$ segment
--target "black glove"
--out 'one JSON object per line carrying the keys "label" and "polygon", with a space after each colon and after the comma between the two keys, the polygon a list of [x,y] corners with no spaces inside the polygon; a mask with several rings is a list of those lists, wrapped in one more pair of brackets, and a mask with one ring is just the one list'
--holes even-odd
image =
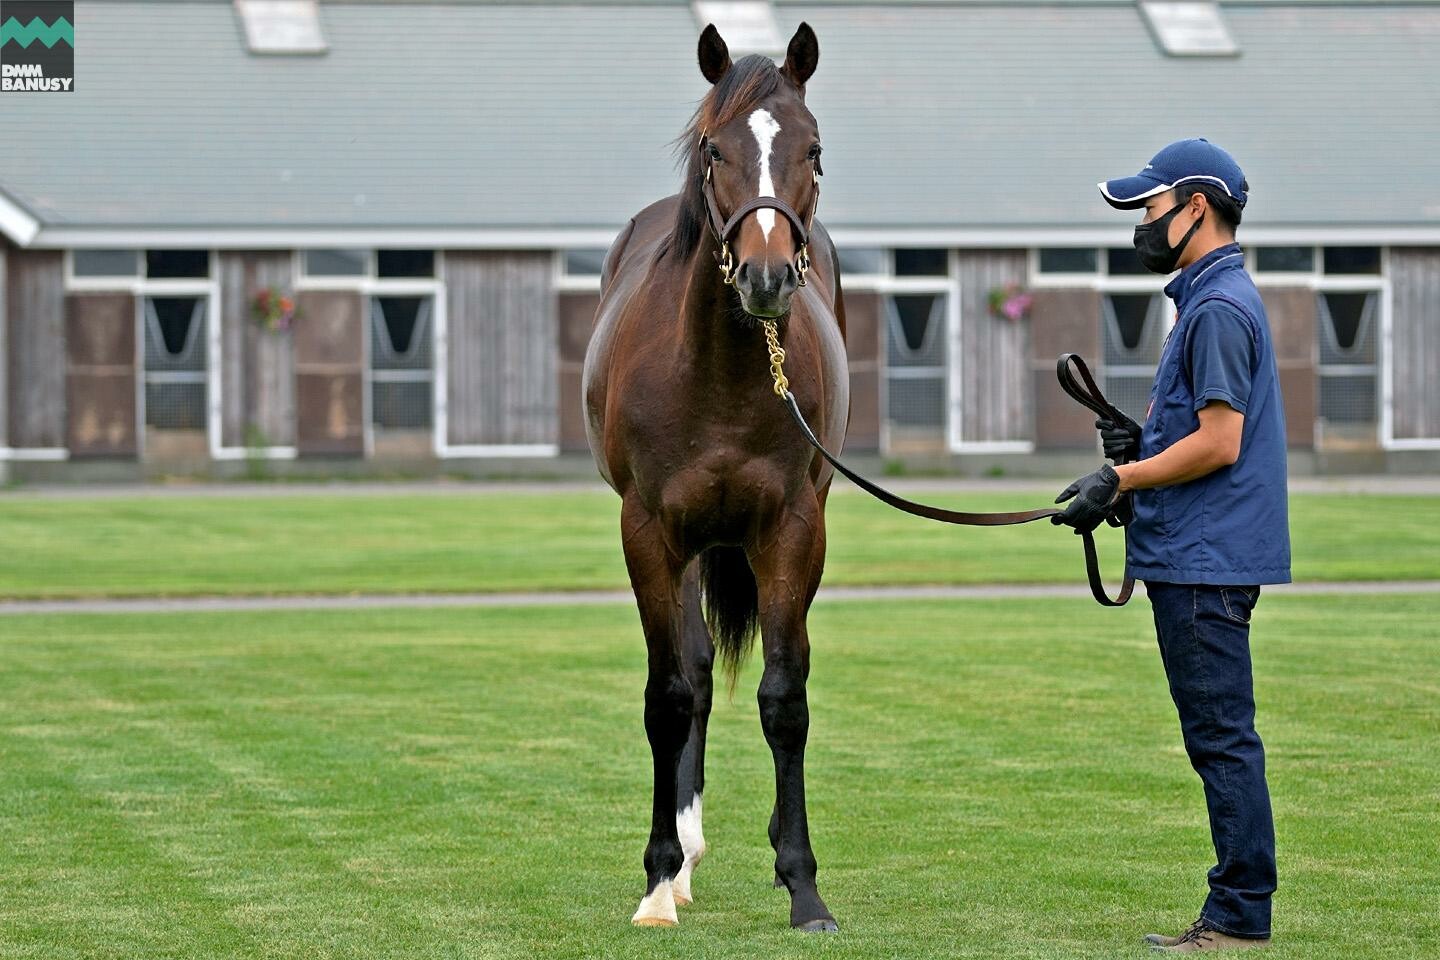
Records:
{"label": "black glove", "polygon": [[1121,418],[1119,422],[1106,418],[1100,418],[1095,421],[1095,426],[1101,435],[1105,457],[1116,463],[1129,462],[1139,459],[1141,426],[1118,410]]}
{"label": "black glove", "polygon": [[1078,533],[1092,531],[1101,524],[1114,509],[1120,499],[1119,476],[1110,464],[1104,464],[1096,471],[1075,481],[1065,488],[1055,499],[1056,504],[1073,499],[1063,512],[1051,518],[1053,525],[1065,524],[1074,527]]}

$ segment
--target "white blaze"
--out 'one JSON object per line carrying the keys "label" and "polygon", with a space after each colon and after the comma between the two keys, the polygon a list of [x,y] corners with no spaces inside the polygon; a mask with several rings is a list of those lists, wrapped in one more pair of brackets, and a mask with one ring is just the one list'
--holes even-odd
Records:
{"label": "white blaze", "polygon": [[[757,196],[776,196],[770,169],[770,158],[774,138],[781,128],[778,123],[765,109],[758,109],[748,117],[748,123],[757,140],[759,148],[759,183]],[[755,211],[767,244],[769,235],[775,224],[775,211],[767,208]]]}

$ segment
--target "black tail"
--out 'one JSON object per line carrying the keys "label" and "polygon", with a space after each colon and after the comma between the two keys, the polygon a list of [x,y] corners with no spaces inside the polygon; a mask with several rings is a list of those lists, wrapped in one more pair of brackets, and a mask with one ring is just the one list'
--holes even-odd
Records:
{"label": "black tail", "polygon": [[732,697],[738,673],[751,647],[758,623],[758,600],[756,583],[743,548],[732,546],[716,546],[706,550],[700,554],[700,575],[706,620],[717,654],[725,673],[728,691]]}

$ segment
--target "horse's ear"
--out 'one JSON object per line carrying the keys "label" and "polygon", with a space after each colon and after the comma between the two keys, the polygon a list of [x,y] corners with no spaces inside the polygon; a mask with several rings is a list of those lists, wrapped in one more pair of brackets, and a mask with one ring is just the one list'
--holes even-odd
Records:
{"label": "horse's ear", "polygon": [[818,40],[813,30],[806,22],[802,22],[789,42],[786,59],[781,69],[783,74],[796,86],[802,89],[807,80],[814,74],[818,61]]}
{"label": "horse's ear", "polygon": [[712,22],[706,26],[699,39],[698,46],[698,60],[702,74],[712,85],[718,82],[732,66],[727,45]]}

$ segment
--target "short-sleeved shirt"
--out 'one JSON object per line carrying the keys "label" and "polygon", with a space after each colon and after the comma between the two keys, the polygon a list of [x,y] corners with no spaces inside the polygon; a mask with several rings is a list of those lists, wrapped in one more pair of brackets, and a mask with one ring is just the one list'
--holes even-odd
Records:
{"label": "short-sleeved shirt", "polygon": [[1142,430],[1140,457],[1150,458],[1199,429],[1198,410],[1217,399],[1245,415],[1240,451],[1237,461],[1198,479],[1165,487],[1134,491],[1134,520],[1129,527],[1127,568],[1138,579],[1178,583],[1245,585],[1289,582],[1291,578],[1288,526],[1286,440],[1283,405],[1268,324],[1261,298],[1245,268],[1242,249],[1234,243],[1218,248],[1186,267],[1165,289],[1177,307],[1176,323],[1164,345]]}

